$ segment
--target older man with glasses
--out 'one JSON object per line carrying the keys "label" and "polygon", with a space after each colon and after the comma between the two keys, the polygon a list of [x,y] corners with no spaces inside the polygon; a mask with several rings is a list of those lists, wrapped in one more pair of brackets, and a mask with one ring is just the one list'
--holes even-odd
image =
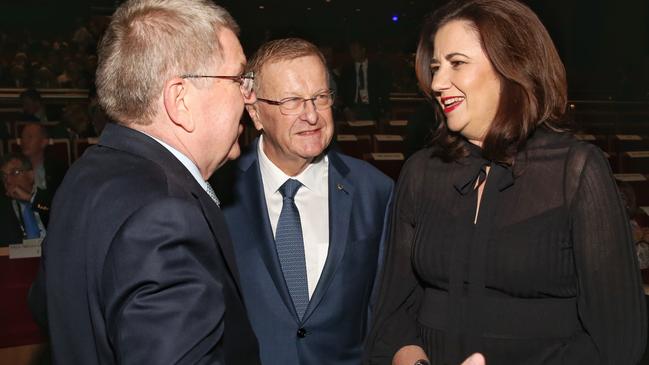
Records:
{"label": "older man with glasses", "polygon": [[34,171],[29,158],[21,154],[10,154],[3,159],[1,166],[1,174],[4,190],[4,196],[0,197],[0,245],[20,243],[25,239],[41,238],[45,236],[49,215],[51,197],[47,190],[38,188],[35,183]]}
{"label": "older man with glasses", "polygon": [[39,278],[32,288],[30,301],[37,317],[48,322],[54,364],[259,364],[257,345],[240,293],[238,271],[230,238],[218,199],[206,179],[227,160],[239,156],[238,139],[244,104],[254,102],[251,86],[252,75],[244,73],[245,57],[236,35],[238,26],[228,13],[208,0],[130,0],[117,9],[99,47],[97,89],[100,103],[115,123],[106,126],[97,145],[88,149],[69,171],[55,198]]}
{"label": "older man with glasses", "polygon": [[323,57],[315,45],[301,39],[282,39],[264,44],[253,56],[246,70],[254,72],[254,103],[247,105],[247,110],[261,136],[235,164],[233,194],[222,194],[224,211],[233,236],[236,258],[240,271],[242,292],[253,328],[259,341],[262,363],[266,365],[309,364],[360,365],[362,346],[369,323],[371,295],[377,273],[382,240],[386,226],[386,213],[393,187],[392,180],[367,163],[329,149],[334,127],[331,107],[334,102]]}

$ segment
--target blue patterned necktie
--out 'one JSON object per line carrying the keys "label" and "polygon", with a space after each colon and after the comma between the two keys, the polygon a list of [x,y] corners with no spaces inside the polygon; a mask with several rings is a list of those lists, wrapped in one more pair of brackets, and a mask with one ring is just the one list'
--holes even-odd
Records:
{"label": "blue patterned necktie", "polygon": [[20,202],[21,211],[24,231],[25,235],[27,239],[40,238],[40,230],[38,226],[37,220],[31,204],[23,202]]}
{"label": "blue patterned necktie", "polygon": [[303,237],[299,212],[293,198],[302,185],[299,181],[292,179],[288,179],[280,188],[279,190],[283,197],[283,204],[276,230],[276,247],[280,263],[289,292],[299,318],[302,318],[307,307],[309,300]]}

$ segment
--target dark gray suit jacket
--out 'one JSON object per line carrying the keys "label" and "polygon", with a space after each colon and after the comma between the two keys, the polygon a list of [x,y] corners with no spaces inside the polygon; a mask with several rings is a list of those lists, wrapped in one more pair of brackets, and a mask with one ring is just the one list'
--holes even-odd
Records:
{"label": "dark gray suit jacket", "polygon": [[221,211],[182,164],[166,149],[148,136],[126,127],[110,124],[105,129],[97,146],[91,147],[69,171],[55,198],[47,237],[44,245],[41,271],[29,297],[32,309],[42,320],[46,308],[54,364],[258,364],[257,342],[250,326],[239,290],[238,275],[231,242]]}

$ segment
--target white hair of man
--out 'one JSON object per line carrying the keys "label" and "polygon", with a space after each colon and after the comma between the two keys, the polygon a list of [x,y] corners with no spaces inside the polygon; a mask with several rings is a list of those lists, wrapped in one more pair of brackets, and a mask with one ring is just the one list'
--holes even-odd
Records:
{"label": "white hair of man", "polygon": [[315,56],[320,60],[324,69],[328,72],[325,59],[322,53],[318,47],[310,42],[300,38],[286,38],[282,39],[272,40],[261,45],[248,62],[246,68],[246,73],[251,71],[255,74],[254,83],[254,88],[257,93],[261,93],[262,86],[263,68],[264,65],[282,61],[286,61],[308,56]]}
{"label": "white hair of man", "polygon": [[[187,74],[200,74],[209,75],[222,61],[222,48],[218,41],[219,32],[225,27],[238,35],[238,26],[230,14],[223,8],[214,4],[208,0],[130,0],[117,9],[99,46],[98,53],[99,58],[96,79],[99,102],[109,116],[123,124],[137,123],[145,125],[150,124],[158,112],[155,103],[163,88],[165,82],[169,79]],[[210,82],[206,80],[197,80],[193,82]]]}

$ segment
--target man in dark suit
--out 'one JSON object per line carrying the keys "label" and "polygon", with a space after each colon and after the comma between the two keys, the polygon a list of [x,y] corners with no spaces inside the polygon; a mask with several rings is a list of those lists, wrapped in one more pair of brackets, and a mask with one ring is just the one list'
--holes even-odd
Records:
{"label": "man in dark suit", "polygon": [[235,185],[230,201],[224,201],[224,213],[233,233],[236,258],[241,270],[242,291],[253,328],[259,341],[262,361],[265,365],[308,364],[360,364],[362,347],[369,323],[371,295],[377,271],[387,209],[394,184],[389,178],[367,163],[327,149],[333,135],[332,96],[330,92],[324,60],[319,50],[312,44],[300,39],[284,39],[270,42],[262,46],[252,58],[248,69],[254,71],[256,103],[246,106],[255,127],[262,132],[261,137],[253,142],[252,148],[237,161],[234,170]]}
{"label": "man in dark suit", "polygon": [[253,102],[250,77],[243,75],[246,60],[236,35],[237,25],[226,11],[207,0],[132,0],[121,5],[114,15],[99,48],[98,92],[102,106],[117,123],[107,125],[97,146],[91,147],[69,171],[55,198],[39,276],[31,290],[30,301],[35,316],[48,322],[53,364],[259,364],[257,342],[250,326],[239,290],[239,279],[231,241],[217,198],[205,180],[228,159],[238,156],[239,120],[246,102]]}
{"label": "man in dark suit", "polygon": [[389,117],[390,105],[389,95],[391,86],[390,72],[378,60],[368,58],[367,48],[361,41],[352,41],[349,46],[350,54],[353,62],[345,67],[342,72],[339,88],[342,101],[343,113],[347,120],[365,120],[369,119],[379,121]]}
{"label": "man in dark suit", "polygon": [[22,154],[11,154],[4,157],[1,165],[3,188],[4,195],[0,197],[0,245],[20,243],[25,239],[41,238],[45,236],[47,227],[51,202],[51,196],[48,191],[37,187],[34,180],[34,172],[30,160]]}

